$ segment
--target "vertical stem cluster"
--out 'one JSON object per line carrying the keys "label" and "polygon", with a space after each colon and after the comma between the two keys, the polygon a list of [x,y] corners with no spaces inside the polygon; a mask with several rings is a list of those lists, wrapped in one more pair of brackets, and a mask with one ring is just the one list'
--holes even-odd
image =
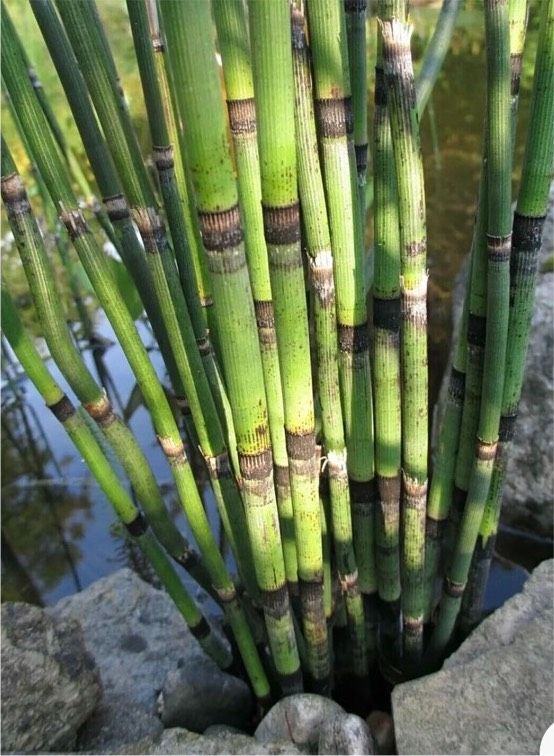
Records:
{"label": "vertical stem cluster", "polygon": [[358,574],[354,552],[349,488],[338,370],[335,289],[333,271],[333,258],[323,183],[317,149],[317,140],[313,106],[310,62],[304,31],[304,18],[300,12],[293,11],[292,35],[296,109],[295,116],[297,145],[299,192],[303,210],[312,289],[314,293],[314,314],[318,384],[322,413],[323,444],[325,449],[329,479],[332,529],[339,580],[344,593],[354,652],[353,667],[356,675],[365,676],[368,670],[364,609],[358,583]]}
{"label": "vertical stem cluster", "polygon": [[238,201],[238,192],[229,150],[226,119],[215,60],[209,4],[187,0],[179,3],[162,2],[161,7],[174,77],[180,115],[185,127],[185,138],[196,195],[201,229],[214,291],[214,304],[226,382],[234,418],[248,528],[271,648],[282,688],[288,692],[300,690],[301,684],[299,662],[286,584],[284,563],[273,480],[273,467],[265,392],[252,295],[249,281]]}
{"label": "vertical stem cluster", "polygon": [[242,0],[215,0],[213,7],[224,71],[229,120],[235,151],[241,212],[243,218],[246,254],[254,302],[269,416],[269,426],[273,451],[274,477],[279,511],[287,580],[292,596],[298,592],[297,562],[293,513],[285,432],[284,409],[276,331],[267,251],[264,234],[260,171],[257,138],[256,114],[248,32]]}
{"label": "vertical stem cluster", "polygon": [[[397,188],[385,76],[383,68],[383,42],[378,31],[375,79],[375,103],[373,133],[374,205],[373,354],[373,385],[375,409],[375,465],[379,498],[375,526],[377,581],[381,604],[383,636],[396,636],[399,623],[399,605],[401,592],[399,539],[400,535],[401,449],[400,312],[400,245]],[[404,1],[381,2],[377,10],[379,18],[396,17],[404,20]]]}
{"label": "vertical stem cluster", "polygon": [[467,498],[451,564],[447,572],[438,621],[431,640],[430,653],[432,659],[443,652],[450,639],[459,610],[490,487],[498,440],[504,382],[504,372],[497,366],[505,364],[509,306],[511,227],[511,77],[508,8],[507,0],[485,0],[485,20],[487,47],[487,122],[486,126],[487,178],[487,285],[486,330],[482,388],[475,452],[469,483]]}
{"label": "vertical stem cluster", "polygon": [[[535,67],[529,130],[527,136],[520,188],[513,225],[510,267],[510,298],[505,375],[498,443],[490,487],[473,559],[471,576],[463,602],[463,630],[467,631],[479,621],[500,515],[507,460],[514,435],[530,331],[536,282],[538,256],[547,206],[551,176],[554,165],[554,3],[549,0],[542,5],[539,37]],[[512,130],[514,130],[524,33],[527,14],[525,4],[517,0],[510,5],[510,38],[512,73]]]}
{"label": "vertical stem cluster", "polygon": [[331,0],[318,0],[308,4],[310,39],[313,58],[316,120],[323,167],[332,246],[336,289],[341,393],[348,456],[347,460],[351,492],[355,551],[361,591],[367,596],[370,615],[373,610],[369,600],[377,591],[374,542],[374,513],[376,493],[374,478],[373,413],[364,274],[363,226],[357,187],[345,13],[342,4]]}
{"label": "vertical stem cluster", "polygon": [[405,665],[409,668],[417,667],[422,652],[423,632],[423,588],[428,449],[427,309],[426,230],[425,202],[418,118],[410,46],[411,28],[400,19],[380,21],[383,38],[383,59],[397,181],[400,225],[401,354],[402,386],[403,543],[402,548],[403,572],[402,606],[403,612]]}
{"label": "vertical stem cluster", "polygon": [[290,19],[287,3],[277,0],[261,3],[254,0],[249,4],[251,38],[256,40],[252,52],[261,177],[263,217],[275,311],[275,320],[282,377],[286,437],[296,537],[299,586],[310,673],[315,687],[326,691],[329,682],[330,662],[323,596],[323,565],[314,418],[307,311],[300,243],[300,221],[298,197],[294,115],[294,98]]}

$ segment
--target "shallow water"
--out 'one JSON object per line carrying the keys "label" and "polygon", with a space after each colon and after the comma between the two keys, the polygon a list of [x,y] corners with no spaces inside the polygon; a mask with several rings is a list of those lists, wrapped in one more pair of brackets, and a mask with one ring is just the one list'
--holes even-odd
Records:
{"label": "shallow water", "polygon": [[[3,392],[2,443],[2,556],[3,600],[21,600],[50,604],[124,565],[131,565],[147,578],[151,576],[139,553],[124,540],[103,494],[93,482],[64,433],[27,380],[20,376],[17,381],[17,402],[8,387]],[[451,293],[456,274],[470,246],[480,162],[485,77],[481,17],[478,7],[469,3],[461,15],[450,53],[433,95],[431,107],[421,122],[427,200],[430,280],[429,303],[430,331],[429,335],[430,399],[435,400],[449,350]],[[95,313],[95,332],[112,342],[95,360],[89,347],[82,352],[93,373],[104,370],[111,380],[114,403],[122,410],[136,399],[135,383],[103,313]],[[139,405],[129,421],[166,493],[166,501],[180,528],[188,530],[172,491],[170,471],[156,441],[147,411]],[[140,113],[142,105],[136,80],[128,32],[118,4],[110,1],[100,8],[112,20],[107,30],[112,39],[121,40],[115,47],[122,65],[122,78],[133,113]],[[552,543],[537,544],[517,533],[502,533],[498,541],[499,552],[530,569],[552,552]],[[487,594],[487,608],[493,608],[522,587],[526,572],[495,561]],[[521,158],[532,66],[524,64],[517,149],[516,154]],[[413,13],[416,26],[415,50],[421,50],[437,11],[420,8]],[[215,532],[220,532],[212,496],[204,483],[203,492]],[[137,116],[136,121],[143,145],[147,143],[145,122]],[[161,362],[157,351],[150,354],[161,376]],[[12,254],[8,275],[18,276]],[[141,336],[150,344],[149,330],[141,324]],[[59,373],[49,360],[48,364],[58,378]],[[530,47],[534,47],[534,36],[531,30]],[[367,232],[371,236],[371,216]],[[531,29],[536,25],[532,14]]]}

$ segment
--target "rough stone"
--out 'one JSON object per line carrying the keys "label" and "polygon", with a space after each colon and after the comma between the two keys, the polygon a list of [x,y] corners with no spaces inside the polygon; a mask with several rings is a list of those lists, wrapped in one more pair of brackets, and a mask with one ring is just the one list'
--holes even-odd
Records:
{"label": "rough stone", "polygon": [[[511,446],[504,492],[501,522],[512,527],[517,527],[547,538],[552,538],[554,517],[554,435],[551,430],[554,414],[554,272],[539,272],[537,282],[529,345],[514,441]],[[549,212],[544,225],[542,246],[539,261],[539,271],[554,252],[554,182],[551,189]],[[453,324],[456,332],[461,315],[466,280],[469,267],[466,260],[457,278],[453,293]],[[444,405],[451,363],[450,359],[441,388],[434,418],[433,437],[436,443],[438,428]]]}
{"label": "rough stone", "polygon": [[68,750],[74,746],[78,729],[93,711],[101,696],[100,677],[91,656],[87,653],[79,623],[71,619],[50,618],[43,609],[23,603],[4,603],[1,610],[2,722],[2,752],[42,752]]}
{"label": "rough stone", "polygon": [[543,734],[552,721],[554,709],[554,696],[552,685],[554,650],[552,629],[554,620],[553,595],[554,560],[548,560],[536,569],[521,594],[516,595],[479,626],[437,673],[397,686],[392,693],[393,712],[398,753],[423,754],[432,753],[455,754],[490,753],[517,754],[537,753]]}
{"label": "rough stone", "polygon": [[102,754],[110,753],[117,745],[134,741],[148,737],[156,738],[162,734],[164,728],[159,718],[140,704],[136,704],[124,697],[112,695],[102,701],[91,716],[79,731],[77,745],[79,751],[83,751]]}
{"label": "rough stone", "polygon": [[104,698],[98,716],[98,737],[94,732],[94,725],[84,728],[79,743],[81,749],[109,751],[131,739],[129,730],[124,721],[130,711],[140,722],[140,735],[158,733],[156,700],[170,671],[189,662],[196,678],[201,679],[206,669],[212,674],[211,663],[191,633],[168,595],[144,582],[131,570],[123,569],[98,581],[79,594],[63,599],[49,611],[55,616],[66,619],[79,618],[83,629],[85,645],[94,658],[99,669],[104,689]]}
{"label": "rough stone", "polygon": [[282,699],[268,712],[255,731],[254,736],[261,743],[284,740],[292,741],[295,745],[306,746],[318,744],[320,731],[325,722],[345,713],[343,709],[338,704],[331,700],[315,694],[297,694]]}
{"label": "rough stone", "polygon": [[358,715],[341,713],[333,718],[324,721],[321,727],[318,742],[318,754],[375,754],[375,744],[368,726]]}
{"label": "rough stone", "polygon": [[204,659],[202,675],[197,674],[197,660],[189,659],[175,669],[170,670],[167,676],[158,702],[160,716],[165,727],[181,727],[201,733],[212,724],[224,724],[247,728],[252,713],[253,701],[249,688],[244,681],[223,672],[209,659]]}
{"label": "rough stone", "polygon": [[305,753],[293,745],[290,741],[279,741],[268,743],[261,743],[254,738],[246,735],[232,732],[227,730],[218,735],[208,737],[180,728],[165,729],[160,738],[144,738],[131,744],[127,744],[114,752],[124,754],[157,754],[161,755],[180,754],[294,754]]}

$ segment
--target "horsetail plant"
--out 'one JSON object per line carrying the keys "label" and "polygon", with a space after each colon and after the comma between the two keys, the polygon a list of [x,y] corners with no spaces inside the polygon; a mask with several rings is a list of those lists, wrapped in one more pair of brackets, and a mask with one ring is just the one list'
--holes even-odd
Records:
{"label": "horsetail plant", "polygon": [[[160,444],[170,466],[181,502],[215,588],[223,604],[254,689],[260,699],[265,699],[269,692],[269,686],[234,586],[211,531],[177,425],[166,397],[128,311],[118,295],[106,260],[99,249],[79,209],[64,166],[42,112],[22,69],[24,65],[13,39],[14,30],[3,7],[2,42],[2,70],[5,83],[14,104],[22,116],[21,120],[27,125],[27,136],[38,166],[53,199],[60,209],[60,218],[66,227],[73,244],[129,362],[150,412]],[[105,406],[103,402],[100,415],[104,414]]]}
{"label": "horsetail plant", "polygon": [[238,190],[230,155],[224,106],[215,59],[209,4],[187,0],[179,3],[162,2],[160,6],[169,46],[169,53],[180,116],[185,126],[184,135],[196,194],[200,224],[213,288],[215,314],[220,342],[224,373],[233,415],[243,486],[243,495],[256,575],[273,657],[282,689],[286,692],[299,691],[302,685],[300,667],[288,594],[273,477],[273,466],[262,365],[258,342],[253,299],[249,281],[238,200]]}
{"label": "horsetail plant", "polygon": [[[547,0],[542,5],[530,116],[520,187],[513,222],[510,268],[510,300],[505,373],[498,444],[490,488],[475,550],[470,583],[473,595],[464,600],[463,630],[466,632],[479,621],[500,516],[507,461],[514,436],[532,317],[539,253],[548,201],[551,176],[554,165],[554,2]],[[514,98],[519,88],[514,82],[521,64],[518,52],[512,52],[512,115],[514,108]],[[516,51],[522,48],[520,25],[516,40]],[[512,25],[510,35],[512,51],[514,47]],[[526,14],[521,11],[520,18]]]}
{"label": "horsetail plant", "polygon": [[318,487],[318,461],[316,457],[314,408],[311,373],[307,310],[300,242],[300,221],[297,184],[294,111],[294,91],[289,10],[287,4],[278,0],[261,3],[254,0],[249,5],[250,37],[259,40],[252,48],[265,239],[267,244],[283,390],[285,426],[296,537],[299,589],[310,674],[315,690],[328,690],[330,671],[329,647],[323,596],[323,565]]}
{"label": "horsetail plant", "polygon": [[299,193],[303,210],[307,249],[309,257],[311,286],[314,292],[314,315],[318,384],[322,415],[322,437],[329,479],[331,522],[338,576],[343,592],[352,637],[354,674],[363,678],[368,672],[367,643],[365,629],[364,608],[358,582],[358,574],[353,545],[352,520],[339,382],[337,355],[337,333],[333,258],[323,183],[318,155],[309,57],[304,30],[304,16],[294,8],[292,20],[293,63],[295,86],[295,108]]}
{"label": "horsetail plant", "polygon": [[[232,659],[229,650],[214,632],[183,585],[153,533],[125,490],[103,452],[92,432],[67,396],[51,376],[38,353],[29,335],[25,332],[14,304],[6,288],[2,286],[1,302],[2,308],[2,329],[22,366],[53,414],[62,424],[131,537],[136,540],[194,636],[209,656],[224,670],[231,665]],[[14,193],[19,190],[14,185]]]}
{"label": "horsetail plant", "polygon": [[403,523],[402,562],[403,577],[402,594],[404,667],[411,672],[419,666],[423,644],[423,592],[428,451],[427,304],[426,236],[425,203],[418,118],[410,46],[411,28],[399,19],[380,19],[383,42],[383,60],[397,184],[400,225],[400,272],[401,322],[400,329],[402,384],[402,497]]}
{"label": "horsetail plant", "polygon": [[[52,234],[42,238],[22,180],[2,139],[1,192],[35,310],[52,358],[82,406],[77,411],[47,372],[2,285],[3,328],[22,365],[70,436],[131,536],[135,538],[195,636],[223,670],[238,661],[206,622],[179,579],[176,561],[215,599],[225,614],[252,689],[264,708],[273,693],[290,694],[306,689],[330,695],[346,668],[365,687],[376,660],[385,678],[411,677],[442,661],[457,623],[464,632],[478,619],[499,520],[502,491],[519,398],[532,309],[538,251],[554,155],[554,0],[543,1],[530,124],[512,238],[510,178],[528,0],[484,0],[487,56],[487,106],[482,166],[466,293],[428,493],[427,258],[426,215],[419,123],[448,47],[461,0],[445,0],[414,82],[406,0],[377,0],[377,44],[367,38],[367,0],[138,0],[126,1],[150,138],[153,170],[141,151],[109,40],[94,0],[29,0],[75,119],[98,190],[89,183],[88,167],[80,166],[2,5],[2,77],[18,131],[34,168],[47,228],[60,235],[59,248],[87,338],[94,332],[67,254],[70,241],[129,364],[170,470],[199,555],[192,549],[171,518],[156,479],[133,434],[113,409],[124,404],[98,363],[98,382],[84,363],[68,327],[49,254]],[[135,283],[176,399],[160,382],[114,274],[94,232],[110,237]],[[222,525],[219,549],[181,438],[181,427],[204,461]],[[376,50],[371,191],[366,192],[368,61]],[[373,195],[373,252],[364,250],[366,202]],[[75,190],[94,206],[90,228]],[[125,476],[119,480],[110,462],[112,450]],[[222,557],[227,543],[237,584]],[[428,657],[424,656],[424,623],[430,623]],[[370,269],[372,318],[368,327]]]}
{"label": "horsetail plant", "polygon": [[[201,329],[203,321],[192,265],[188,265],[187,277],[190,283],[185,301],[155,199],[126,110],[120,107],[114,79],[97,54],[101,47],[96,25],[92,21],[91,4],[79,1],[69,6],[62,2],[62,19],[65,23],[84,77],[87,82],[130,205],[130,210],[143,240],[154,289],[177,368],[192,415],[223,523],[239,568],[240,575],[254,597],[256,592],[249,544],[241,498],[230,468],[223,429],[206,375],[199,350],[211,350],[204,331],[200,335],[197,349],[194,324]],[[158,85],[155,77],[145,9],[143,4],[131,3],[132,27],[135,39],[140,69],[159,167],[166,206],[171,205],[167,220],[172,221],[173,241],[186,245],[180,214],[177,209],[178,200],[173,171],[173,163]],[[131,142],[125,140],[130,133],[134,136]],[[136,27],[141,23],[143,33]]]}
{"label": "horsetail plant", "polygon": [[[400,245],[397,188],[383,65],[382,38],[378,31],[375,79],[375,104],[373,130],[374,242],[373,319],[373,386],[375,409],[375,466],[378,490],[378,503],[375,522],[375,538],[377,581],[380,603],[382,648],[387,644],[386,638],[391,639],[393,650],[399,633],[401,584],[399,543],[400,533],[401,455],[400,346]],[[404,20],[404,0],[393,3],[381,2],[377,9],[380,18],[396,17]]]}
{"label": "horsetail plant", "polygon": [[360,589],[364,595],[369,623],[369,639],[373,644],[374,600],[377,589],[374,541],[374,513],[376,494],[374,475],[373,414],[366,299],[365,295],[363,233],[360,204],[358,200],[354,145],[345,16],[342,4],[329,0],[316,0],[307,6],[314,74],[315,108],[324,177],[333,256],[337,307],[340,383],[347,449],[347,461],[351,492],[355,551]]}
{"label": "horsetail plant", "polygon": [[487,112],[486,116],[487,192],[488,197],[486,230],[488,263],[487,268],[486,331],[481,400],[474,457],[466,500],[451,564],[447,570],[437,623],[430,642],[429,657],[432,664],[443,653],[450,640],[459,611],[490,487],[499,434],[504,374],[497,366],[505,363],[508,325],[511,230],[511,134],[510,89],[511,77],[508,8],[507,0],[485,0],[485,19],[487,50]]}
{"label": "horsetail plant", "polygon": [[257,139],[256,116],[247,24],[242,0],[214,0],[213,8],[224,72],[229,122],[235,151],[240,203],[244,226],[245,247],[256,316],[268,409],[270,434],[273,452],[274,476],[280,520],[287,580],[291,597],[298,594],[298,576],[293,513],[286,443],[283,398],[268,259],[264,233],[261,197],[261,183]]}

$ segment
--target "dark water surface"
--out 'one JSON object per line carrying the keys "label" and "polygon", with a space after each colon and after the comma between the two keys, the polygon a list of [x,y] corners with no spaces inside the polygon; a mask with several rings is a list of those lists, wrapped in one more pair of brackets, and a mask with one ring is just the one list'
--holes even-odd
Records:
{"label": "dark water surface", "polygon": [[[47,412],[32,385],[3,359],[10,381],[3,371],[2,426],[2,599],[50,604],[125,565],[150,578],[150,571],[138,551],[124,539],[106,500],[53,416]],[[430,321],[429,350],[431,402],[436,398],[450,344],[451,294],[455,277],[470,246],[480,165],[485,78],[480,4],[468,3],[461,15],[449,54],[421,127],[426,185],[429,249],[429,311]],[[95,331],[110,343],[95,354],[87,345],[82,354],[91,369],[107,387],[116,407],[122,412],[135,408],[128,422],[147,455],[159,482],[165,488],[167,504],[181,529],[188,530],[172,488],[170,471],[157,443],[147,411],[140,405],[133,376],[102,312],[95,313]],[[108,32],[122,61],[122,77],[146,152],[148,147],[141,100],[136,80],[126,76],[133,68],[129,36],[117,2],[108,2],[100,11],[113,16]],[[552,544],[532,542],[516,532],[502,533],[498,541],[501,553],[530,569],[552,552]],[[491,609],[521,588],[526,572],[497,560],[492,572],[486,602]],[[529,51],[524,68],[516,153],[520,161],[525,134],[536,20],[532,12]],[[422,50],[437,13],[434,9],[415,9],[415,50]],[[220,532],[215,506],[204,477],[202,488],[215,533]],[[17,289],[23,291],[14,251],[6,250],[7,274],[18,280]],[[160,376],[164,375],[157,350],[150,353]],[[152,343],[149,329],[142,323],[139,328],[146,344]],[[60,374],[49,359],[48,365],[58,379]],[[519,164],[516,160],[515,182],[519,174]],[[367,232],[371,237],[371,212]]]}

